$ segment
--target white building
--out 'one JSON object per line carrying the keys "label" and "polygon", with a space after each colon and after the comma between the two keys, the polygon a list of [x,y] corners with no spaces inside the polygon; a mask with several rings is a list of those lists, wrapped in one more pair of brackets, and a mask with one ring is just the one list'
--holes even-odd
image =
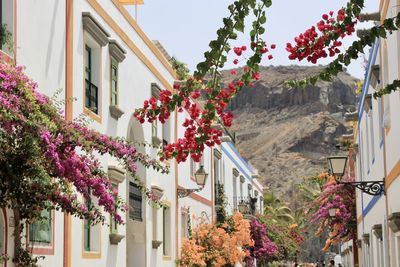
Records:
{"label": "white building", "polygon": [[[144,100],[157,95],[160,88],[171,90],[176,76],[168,60],[168,55],[150,40],[118,0],[2,0],[1,5],[1,21],[13,35],[13,47],[3,47],[0,52],[4,60],[25,66],[27,75],[39,83],[39,92],[52,96],[58,89],[63,89],[61,100],[75,98],[75,101],[65,101],[66,118],[70,120],[84,114],[92,120],[90,127],[108,135],[124,137],[129,140],[156,144],[173,141],[183,134],[181,126],[185,113],[173,114],[166,124],[140,124],[132,116],[133,111],[142,105]],[[192,178],[199,165],[189,161],[179,165],[170,160],[170,174],[162,174],[139,166],[137,173],[148,188],[159,194],[170,207],[163,210],[151,207],[137,189],[132,177],[127,176],[114,159],[102,156],[101,161],[118,190],[120,195],[133,209],[125,215],[126,225],[115,226],[110,220],[111,226],[90,226],[83,221],[59,212],[51,211],[47,213],[49,221],[27,227],[27,245],[34,255],[45,255],[44,259],[40,261],[41,266],[87,267],[92,266],[174,266],[179,254],[182,237],[187,236],[188,216],[195,215],[211,222],[215,220],[215,190],[216,180],[223,183],[231,212],[237,208],[236,197],[257,196],[258,209],[262,211],[262,185],[255,179],[256,174],[242,158],[230,141],[219,146],[205,151],[202,162],[209,176],[204,188],[184,198],[178,198],[178,189],[198,188]],[[3,208],[0,213],[0,252],[13,256],[13,213]],[[157,157],[157,148],[138,146],[141,151],[153,157]],[[9,260],[0,266],[10,267],[14,264]]]}
{"label": "white building", "polygon": [[[359,265],[364,267],[387,266],[395,267],[400,266],[400,203],[397,195],[400,191],[400,156],[399,152],[400,142],[400,122],[395,116],[400,110],[400,101],[399,92],[394,92],[381,98],[374,99],[372,96],[375,91],[384,87],[400,77],[399,50],[400,36],[399,32],[395,32],[386,39],[378,39],[371,48],[362,91],[359,102],[357,123],[354,142],[358,145],[358,152],[356,156],[356,181],[384,181],[385,194],[374,196],[369,195],[357,190],[357,226],[358,234],[357,241]],[[392,0],[382,0],[380,6],[380,20],[396,16],[400,10],[398,1]],[[346,259],[350,266],[354,266],[354,262],[348,259],[354,258],[354,250],[349,250],[350,245],[346,243],[343,247],[346,252]]]}

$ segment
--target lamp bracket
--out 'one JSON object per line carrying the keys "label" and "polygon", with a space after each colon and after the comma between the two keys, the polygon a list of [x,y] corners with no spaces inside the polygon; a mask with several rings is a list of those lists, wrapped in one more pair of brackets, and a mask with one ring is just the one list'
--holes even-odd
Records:
{"label": "lamp bracket", "polygon": [[383,193],[385,193],[385,190],[384,181],[363,181],[361,182],[338,182],[338,184],[342,184],[347,185],[358,188],[359,189],[363,192],[365,193],[373,196],[380,195]]}
{"label": "lamp bracket", "polygon": [[192,193],[194,192],[198,192],[202,190],[203,189],[201,186],[200,188],[194,189],[188,189],[182,188],[178,188],[177,191],[178,198],[183,198],[188,196]]}

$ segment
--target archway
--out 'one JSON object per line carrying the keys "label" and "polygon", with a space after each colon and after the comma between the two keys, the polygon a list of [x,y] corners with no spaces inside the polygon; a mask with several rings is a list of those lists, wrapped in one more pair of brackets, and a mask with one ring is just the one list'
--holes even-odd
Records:
{"label": "archway", "polygon": [[[127,202],[132,209],[128,212],[126,220],[127,234],[127,266],[146,266],[147,251],[146,246],[146,237],[147,233],[146,229],[147,209],[146,201],[135,186],[133,178],[128,176],[126,180],[127,194]],[[143,127],[133,116],[129,122],[127,136],[128,141],[139,143],[144,143],[145,141]],[[136,174],[146,186],[146,168],[138,162]],[[139,152],[146,153],[146,148],[143,146],[135,145]],[[140,213],[138,210],[138,202],[140,207]],[[138,192],[140,194],[139,198]]]}

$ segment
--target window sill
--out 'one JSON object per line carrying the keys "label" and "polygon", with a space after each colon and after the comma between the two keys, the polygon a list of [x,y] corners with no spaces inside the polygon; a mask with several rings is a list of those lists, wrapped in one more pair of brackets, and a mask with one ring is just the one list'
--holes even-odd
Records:
{"label": "window sill", "polygon": [[166,261],[171,261],[172,259],[172,257],[168,255],[163,255],[163,260]]}
{"label": "window sill", "polygon": [[0,61],[8,63],[13,63],[15,62],[14,58],[7,53],[2,50],[0,50]]}
{"label": "window sill", "polygon": [[100,259],[101,257],[101,252],[95,251],[83,251],[82,254],[82,258],[89,259]]}
{"label": "window sill", "polygon": [[100,116],[92,111],[86,107],[83,108],[83,113],[95,121],[96,121],[101,124],[102,120],[101,121],[101,116]]}
{"label": "window sill", "polygon": [[160,146],[160,145],[162,142],[162,140],[156,136],[152,136],[152,144],[155,146]]}
{"label": "window sill", "polygon": [[154,240],[152,242],[152,248],[154,249],[158,249],[158,248],[162,243],[162,241]]}
{"label": "window sill", "polygon": [[109,109],[111,116],[117,120],[121,117],[124,113],[119,107],[114,105],[110,105],[109,108]]}
{"label": "window sill", "polygon": [[116,245],[126,236],[122,235],[121,235],[117,233],[113,233],[109,234],[110,245],[111,244]]}

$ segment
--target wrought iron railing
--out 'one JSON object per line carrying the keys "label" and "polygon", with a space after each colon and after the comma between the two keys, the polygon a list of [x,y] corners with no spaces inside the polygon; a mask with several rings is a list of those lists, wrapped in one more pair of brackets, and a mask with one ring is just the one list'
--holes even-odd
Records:
{"label": "wrought iron railing", "polygon": [[99,105],[98,96],[98,87],[90,82],[88,79],[85,79],[85,106],[89,109],[93,111],[94,113],[98,114],[98,103]]}

